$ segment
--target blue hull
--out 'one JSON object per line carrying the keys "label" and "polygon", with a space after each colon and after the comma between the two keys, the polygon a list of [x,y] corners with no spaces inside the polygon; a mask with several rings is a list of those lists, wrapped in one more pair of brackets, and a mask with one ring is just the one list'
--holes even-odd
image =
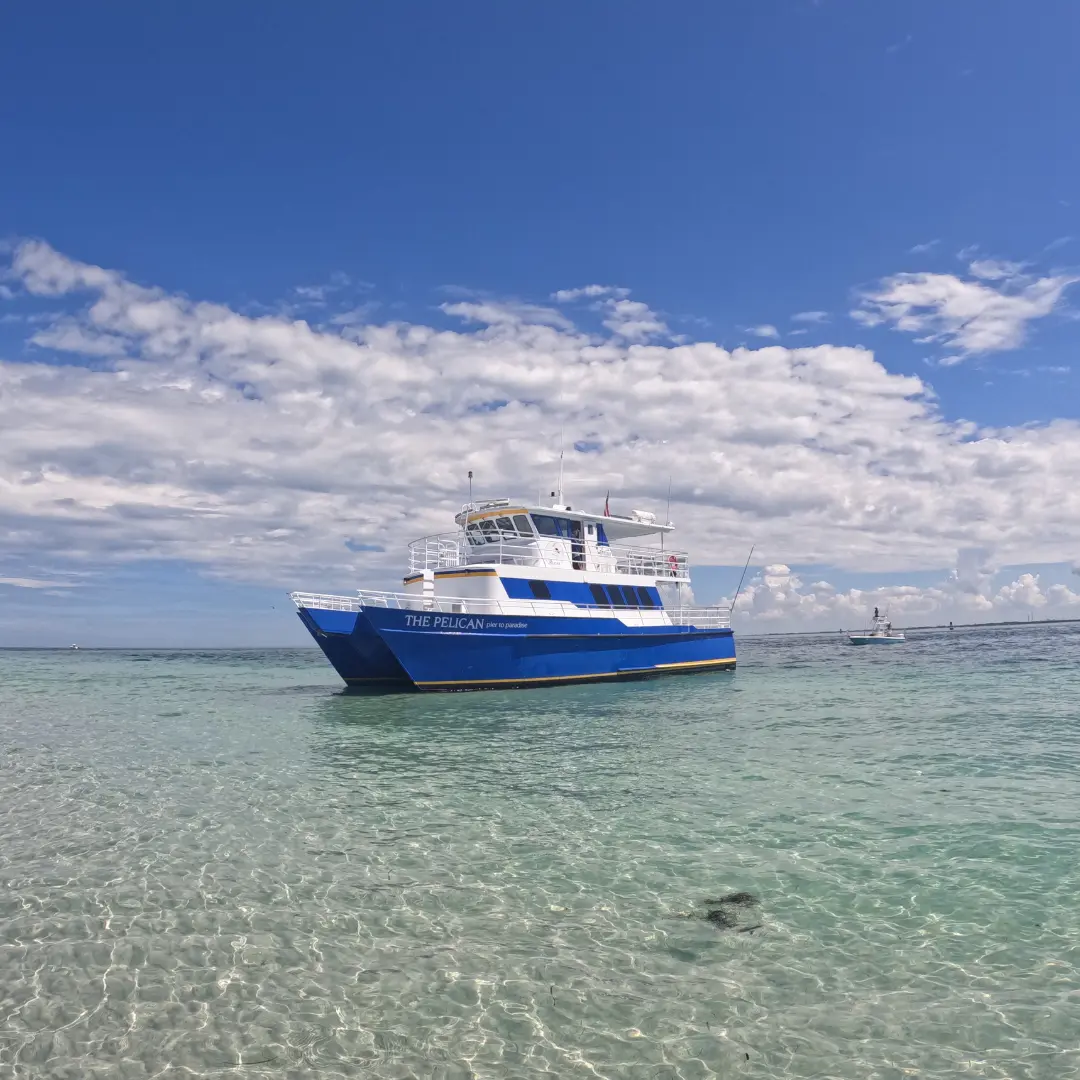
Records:
{"label": "blue hull", "polygon": [[339,675],[350,686],[368,686],[392,689],[411,689],[412,682],[378,633],[373,628],[364,613],[322,609],[302,609],[298,613],[302,621]]}
{"label": "blue hull", "polygon": [[381,682],[388,687],[428,690],[472,690],[539,686],[573,682],[654,677],[662,675],[734,669],[736,660],[734,638],[730,629],[705,630],[684,626],[628,627],[617,619],[522,616],[478,616],[419,613],[375,607],[361,613],[309,610],[300,613],[339,674],[351,685]]}

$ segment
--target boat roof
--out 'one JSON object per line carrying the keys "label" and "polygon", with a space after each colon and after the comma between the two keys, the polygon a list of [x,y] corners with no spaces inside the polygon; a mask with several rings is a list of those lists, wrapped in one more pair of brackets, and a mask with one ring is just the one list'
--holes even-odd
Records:
{"label": "boat roof", "polygon": [[635,509],[630,516],[589,512],[558,503],[547,506],[504,498],[465,504],[455,518],[455,522],[460,525],[486,518],[518,513],[557,517],[563,519],[602,525],[606,536],[610,540],[670,533],[675,529],[672,523],[659,523],[651,512]]}

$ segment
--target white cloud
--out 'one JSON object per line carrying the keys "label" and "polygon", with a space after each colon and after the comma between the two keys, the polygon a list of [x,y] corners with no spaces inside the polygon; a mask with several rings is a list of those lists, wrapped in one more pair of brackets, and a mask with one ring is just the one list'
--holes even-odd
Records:
{"label": "white cloud", "polygon": [[909,249],[909,253],[914,254],[921,254],[930,252],[941,242],[938,238],[933,240],[915,245]]}
{"label": "white cloud", "polygon": [[0,577],[0,585],[6,585],[19,588],[50,590],[59,589],[63,590],[78,587],[76,582],[16,577]]}
{"label": "white cloud", "polygon": [[645,303],[624,299],[615,299],[607,302],[607,313],[602,324],[617,337],[629,342],[643,342],[652,337],[666,336],[669,332],[666,324]]}
{"label": "white cloud", "polygon": [[990,280],[1005,280],[1017,278],[1023,273],[1025,264],[1003,260],[982,259],[972,261],[969,266],[969,270],[972,275],[981,279]]}
{"label": "white cloud", "polygon": [[802,311],[791,316],[792,320],[797,322],[812,323],[825,323],[829,321],[829,313],[824,311]]}
{"label": "white cloud", "polygon": [[948,579],[957,591],[972,596],[984,596],[988,593],[995,571],[991,558],[991,551],[986,548],[966,548],[959,551],[956,566]]}
{"label": "white cloud", "polygon": [[[969,558],[967,571],[961,566],[937,586],[899,585],[841,591],[825,580],[806,586],[786,564],[766,565],[741,592],[735,604],[733,625],[746,631],[858,629],[865,626],[873,609],[878,606],[896,626],[942,625],[950,621],[985,622],[1025,619],[1033,612],[1037,618],[1068,618],[1080,616],[1080,594],[1061,584],[1042,586],[1039,574],[1023,573],[994,592],[985,568],[979,561],[982,553],[975,553],[974,562]],[[729,597],[719,601],[726,606],[731,604]],[[973,566],[976,580],[968,578]]]}
{"label": "white cloud", "polygon": [[544,306],[512,301],[484,301],[480,302],[461,302],[440,305],[446,314],[457,316],[468,322],[473,322],[492,326],[519,326],[532,323],[553,326],[566,330],[573,330],[573,324],[558,311]]}
{"label": "white cloud", "polygon": [[552,294],[552,299],[558,302],[572,302],[580,299],[589,298],[594,299],[603,297],[624,298],[629,295],[629,290],[620,287],[608,286],[594,284],[574,289],[559,290]]}
{"label": "white cloud", "polygon": [[768,324],[764,324],[755,326],[743,328],[745,332],[754,336],[770,339],[776,339],[780,337],[780,333],[775,326]]}
{"label": "white cloud", "polygon": [[942,363],[963,357],[1017,348],[1023,343],[1029,322],[1052,314],[1065,289],[1079,278],[1055,275],[1035,280],[1017,276],[1018,264],[987,260],[971,263],[974,276],[1002,281],[999,288],[979,280],[964,280],[952,274],[924,273],[902,273],[883,280],[877,289],[862,294],[861,307],[851,312],[852,318],[866,326],[888,325],[903,332],[921,335],[920,340],[937,342],[956,351]]}
{"label": "white cloud", "polygon": [[653,337],[670,337],[670,330],[663,320],[644,303],[627,299],[630,291],[624,288],[594,284],[575,289],[559,290],[551,295],[556,302],[570,302],[582,299],[590,299],[595,301],[590,307],[603,315],[602,324],[617,337],[629,342],[643,342]]}
{"label": "white cloud", "polygon": [[[528,496],[555,479],[560,429],[568,446],[585,439],[597,448],[568,467],[572,503],[600,506],[609,487],[615,504],[663,508],[669,474],[679,540],[699,563],[729,561],[752,540],[773,564],[832,563],[852,570],[948,566],[958,547],[993,547],[997,560],[1014,564],[1069,560],[1080,532],[1080,427],[1070,420],[991,431],[944,419],[920,379],[889,373],[866,349],[831,346],[726,350],[710,342],[658,343],[664,323],[646,306],[619,296],[600,298],[611,335],[586,334],[541,306],[478,300],[446,308],[469,323],[455,330],[400,322],[321,329],[276,315],[256,317],[127,282],[121,274],[69,260],[43,243],[17,248],[13,266],[23,286],[58,308],[51,348],[70,350],[71,364],[43,364],[36,353],[0,362],[0,557],[10,578],[53,578],[58,568],[144,558],[189,561],[228,576],[287,587],[354,588],[363,581],[391,584],[401,571],[408,539],[445,529],[466,493],[465,470],[474,469],[479,494]],[[31,555],[51,570],[37,574],[13,562]]]}
{"label": "white cloud", "polygon": [[124,338],[106,333],[87,333],[77,322],[58,320],[48,327],[36,333],[29,339],[32,344],[62,352],[78,353],[88,357],[114,357],[123,355],[125,348]]}

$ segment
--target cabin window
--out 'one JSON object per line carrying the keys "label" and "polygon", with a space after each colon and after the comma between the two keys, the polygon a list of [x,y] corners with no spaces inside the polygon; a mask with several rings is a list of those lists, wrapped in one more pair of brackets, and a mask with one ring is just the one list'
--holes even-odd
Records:
{"label": "cabin window", "polygon": [[640,606],[645,607],[656,607],[652,596],[647,587],[637,587],[637,593]]}
{"label": "cabin window", "polygon": [[496,524],[499,531],[504,535],[512,538],[517,534],[512,520],[508,517],[500,517],[496,518]]}
{"label": "cabin window", "polygon": [[497,542],[499,538],[498,532],[494,523],[489,519],[485,519],[478,522],[485,538],[488,542]]}
{"label": "cabin window", "polygon": [[551,600],[551,595],[548,583],[542,580],[529,580],[528,584],[534,598],[542,600]]}
{"label": "cabin window", "polygon": [[616,585],[608,585],[607,590],[610,597],[612,605],[618,607],[623,607],[627,606],[623,593],[620,587]]}
{"label": "cabin window", "polygon": [[513,520],[518,532],[521,536],[531,538],[533,535],[533,530],[526,515],[515,515]]}
{"label": "cabin window", "polygon": [[467,527],[467,537],[470,543],[477,545],[484,543],[484,536],[476,523],[470,523]]}
{"label": "cabin window", "polygon": [[543,536],[557,537],[561,535],[557,519],[544,515],[533,515],[533,521],[539,534]]}
{"label": "cabin window", "polygon": [[611,602],[601,585],[597,584],[590,584],[589,588],[593,598],[598,606],[611,606]]}

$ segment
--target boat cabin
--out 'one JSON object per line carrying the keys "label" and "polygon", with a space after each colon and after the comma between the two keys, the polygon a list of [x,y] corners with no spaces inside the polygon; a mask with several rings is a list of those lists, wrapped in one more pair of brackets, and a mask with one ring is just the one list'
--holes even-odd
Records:
{"label": "boat cabin", "polygon": [[[630,517],[585,512],[566,505],[539,506],[505,498],[464,505],[454,519],[460,531],[423,538],[410,545],[410,572],[403,580],[407,590],[450,596],[562,601],[587,606],[662,608],[667,587],[690,582],[687,553],[668,549],[663,539],[675,526],[657,522],[654,514],[636,509]],[[626,541],[659,537],[659,545],[631,544]]]}

